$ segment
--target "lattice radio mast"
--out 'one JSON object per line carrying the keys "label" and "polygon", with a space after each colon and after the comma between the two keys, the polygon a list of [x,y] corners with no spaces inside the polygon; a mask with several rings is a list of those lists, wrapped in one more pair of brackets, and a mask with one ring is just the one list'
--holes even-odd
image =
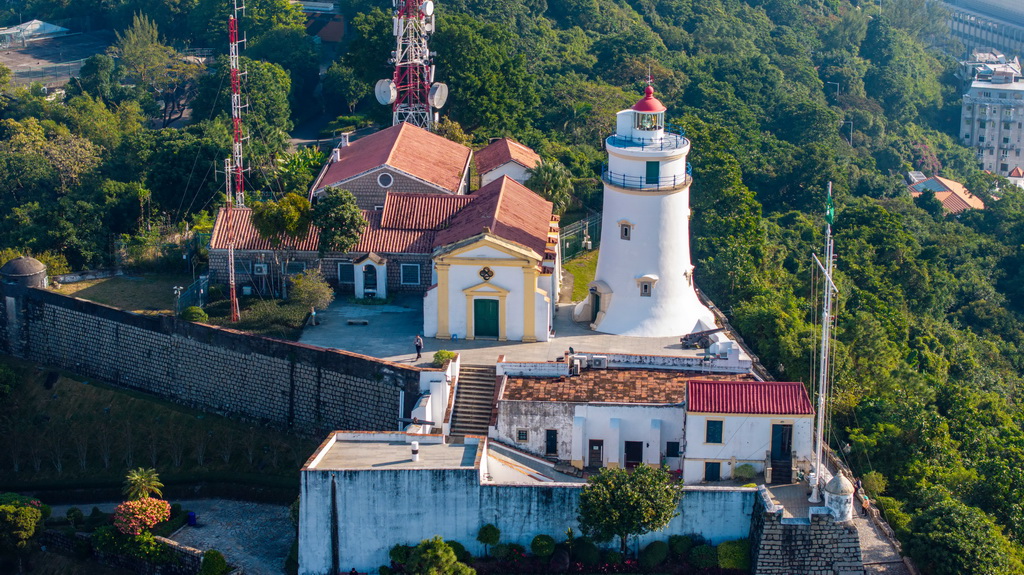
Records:
{"label": "lattice radio mast", "polygon": [[815,469],[810,502],[820,502],[825,482],[824,443],[827,439],[824,434],[827,416],[827,400],[830,382],[831,332],[833,325],[832,309],[835,297],[839,291],[833,280],[834,246],[831,227],[834,222],[834,206],[832,196],[832,182],[829,182],[826,210],[825,245],[825,264],[812,254],[814,261],[824,275],[825,284],[822,311],[822,336],[821,343],[815,441]]}
{"label": "lattice radio mast", "polygon": [[393,106],[393,126],[405,122],[430,130],[436,119],[435,109],[441,108],[447,100],[448,90],[446,84],[434,82],[433,53],[429,52],[428,42],[429,36],[435,30],[434,5],[431,0],[392,0],[394,9],[393,24],[393,33],[396,38],[396,47],[389,62],[396,66],[392,79],[379,80],[375,87],[375,94],[380,104]]}
{"label": "lattice radio mast", "polygon": [[228,267],[231,321],[237,323],[240,319],[240,310],[236,291],[235,252],[235,235],[233,227],[233,210],[237,207],[244,207],[244,179],[243,140],[241,118],[242,106],[240,88],[240,74],[238,66],[239,45],[238,30],[238,16],[240,11],[244,11],[244,6],[239,4],[239,0],[233,0],[233,12],[229,19],[229,53],[233,136],[232,157],[225,160],[226,198],[227,204],[225,212],[228,236]]}

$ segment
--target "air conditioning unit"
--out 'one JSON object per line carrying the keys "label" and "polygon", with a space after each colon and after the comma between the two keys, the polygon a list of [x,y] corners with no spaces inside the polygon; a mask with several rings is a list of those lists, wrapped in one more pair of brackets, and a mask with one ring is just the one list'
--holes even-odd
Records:
{"label": "air conditioning unit", "polygon": [[257,263],[253,265],[253,274],[259,276],[263,276],[268,275],[269,265],[265,263]]}
{"label": "air conditioning unit", "polygon": [[587,355],[580,354],[570,355],[570,366],[575,362],[579,363],[581,368],[586,368],[589,364],[589,359]]}
{"label": "air conditioning unit", "polygon": [[590,367],[597,369],[607,369],[607,356],[599,355],[595,355],[590,357]]}
{"label": "air conditioning unit", "polygon": [[573,359],[570,365],[570,376],[579,376],[581,371],[581,361],[578,359]]}

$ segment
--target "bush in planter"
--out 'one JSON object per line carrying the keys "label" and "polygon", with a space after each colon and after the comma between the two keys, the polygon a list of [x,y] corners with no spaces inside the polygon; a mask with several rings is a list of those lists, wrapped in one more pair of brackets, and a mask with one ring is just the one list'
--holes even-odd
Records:
{"label": "bush in planter", "polygon": [[593,542],[586,538],[580,538],[575,541],[573,546],[572,553],[574,559],[582,563],[586,566],[593,566],[599,563],[600,557],[600,552]]}
{"label": "bush in planter", "polygon": [[704,543],[704,539],[701,535],[692,534],[690,535],[673,535],[669,537],[668,544],[673,555],[677,558],[686,558],[693,547]]}
{"label": "bush in planter", "polygon": [[531,551],[536,557],[546,558],[551,556],[555,550],[555,540],[550,536],[542,534],[536,536],[531,543]]}
{"label": "bush in planter", "polygon": [[690,565],[696,568],[703,569],[718,567],[718,553],[715,547],[707,544],[703,544],[695,547],[690,551],[689,558]]}
{"label": "bush in planter", "polygon": [[462,544],[456,541],[445,541],[452,549],[455,553],[457,560],[462,563],[468,563],[473,560],[472,554],[468,552]]}
{"label": "bush in planter", "polygon": [[663,541],[654,541],[649,544],[640,552],[638,560],[641,567],[646,570],[650,570],[664,562],[668,558],[669,550],[668,544]]}
{"label": "bush in planter", "polygon": [[722,542],[718,547],[718,563],[721,568],[730,569],[738,569],[746,571],[750,570],[750,555],[749,540],[744,539],[740,540]]}
{"label": "bush in planter", "polygon": [[201,565],[198,575],[222,575],[228,572],[228,565],[224,557],[219,551],[212,549],[204,552]]}
{"label": "bush in planter", "polygon": [[743,464],[736,467],[733,473],[734,478],[743,481],[749,481],[755,477],[756,473],[754,467],[750,464]]}
{"label": "bush in planter", "polygon": [[103,553],[139,558],[155,564],[169,563],[173,557],[168,547],[164,544],[155,540],[153,535],[145,531],[138,535],[124,535],[114,527],[109,525],[98,528],[92,537],[94,549]]}
{"label": "bush in planter", "polygon": [[71,507],[66,513],[66,518],[73,528],[82,525],[85,519],[85,516],[81,509],[76,507]]}
{"label": "bush in planter", "polygon": [[444,366],[445,363],[450,360],[453,360],[457,355],[456,353],[448,350],[438,350],[433,354],[432,365],[439,368]]}

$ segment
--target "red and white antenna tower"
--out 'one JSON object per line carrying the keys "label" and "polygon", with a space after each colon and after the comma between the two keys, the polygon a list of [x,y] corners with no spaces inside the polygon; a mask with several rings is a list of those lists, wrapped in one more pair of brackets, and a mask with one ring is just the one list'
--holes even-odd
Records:
{"label": "red and white antenna tower", "polygon": [[392,79],[379,80],[375,87],[375,94],[380,104],[393,106],[393,125],[407,122],[429,130],[436,119],[433,109],[442,107],[447,100],[448,88],[444,83],[434,83],[434,67],[432,61],[434,54],[429,51],[428,38],[435,28],[434,7],[432,0],[392,0],[394,9],[393,32],[396,38],[396,49],[392,54],[391,63],[396,64]]}
{"label": "red and white antenna tower", "polygon": [[238,0],[233,0],[234,13],[229,17],[229,50],[231,93],[233,136],[232,157],[225,160],[226,198],[227,205],[225,210],[228,238],[228,267],[231,321],[238,322],[240,318],[239,304],[236,291],[235,262],[235,235],[233,227],[233,210],[237,207],[244,207],[244,167],[242,149],[243,138],[241,120],[242,107],[240,88],[240,73],[238,67],[239,42],[238,35],[238,13],[245,8],[240,5]]}

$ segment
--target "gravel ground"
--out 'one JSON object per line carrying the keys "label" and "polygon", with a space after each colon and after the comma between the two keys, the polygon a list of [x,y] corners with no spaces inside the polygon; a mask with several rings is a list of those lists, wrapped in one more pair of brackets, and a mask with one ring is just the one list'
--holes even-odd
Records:
{"label": "gravel ground", "polygon": [[[182,528],[172,539],[182,544],[202,550],[215,549],[223,553],[229,563],[243,567],[246,575],[281,575],[295,532],[290,519],[287,506],[218,499],[175,500],[171,503],[180,503],[184,509],[193,511],[197,514],[198,526]],[[53,516],[63,516],[71,505],[53,506]],[[95,505],[105,512],[111,512],[116,503],[100,503]],[[88,514],[94,504],[79,504],[78,507]]]}

